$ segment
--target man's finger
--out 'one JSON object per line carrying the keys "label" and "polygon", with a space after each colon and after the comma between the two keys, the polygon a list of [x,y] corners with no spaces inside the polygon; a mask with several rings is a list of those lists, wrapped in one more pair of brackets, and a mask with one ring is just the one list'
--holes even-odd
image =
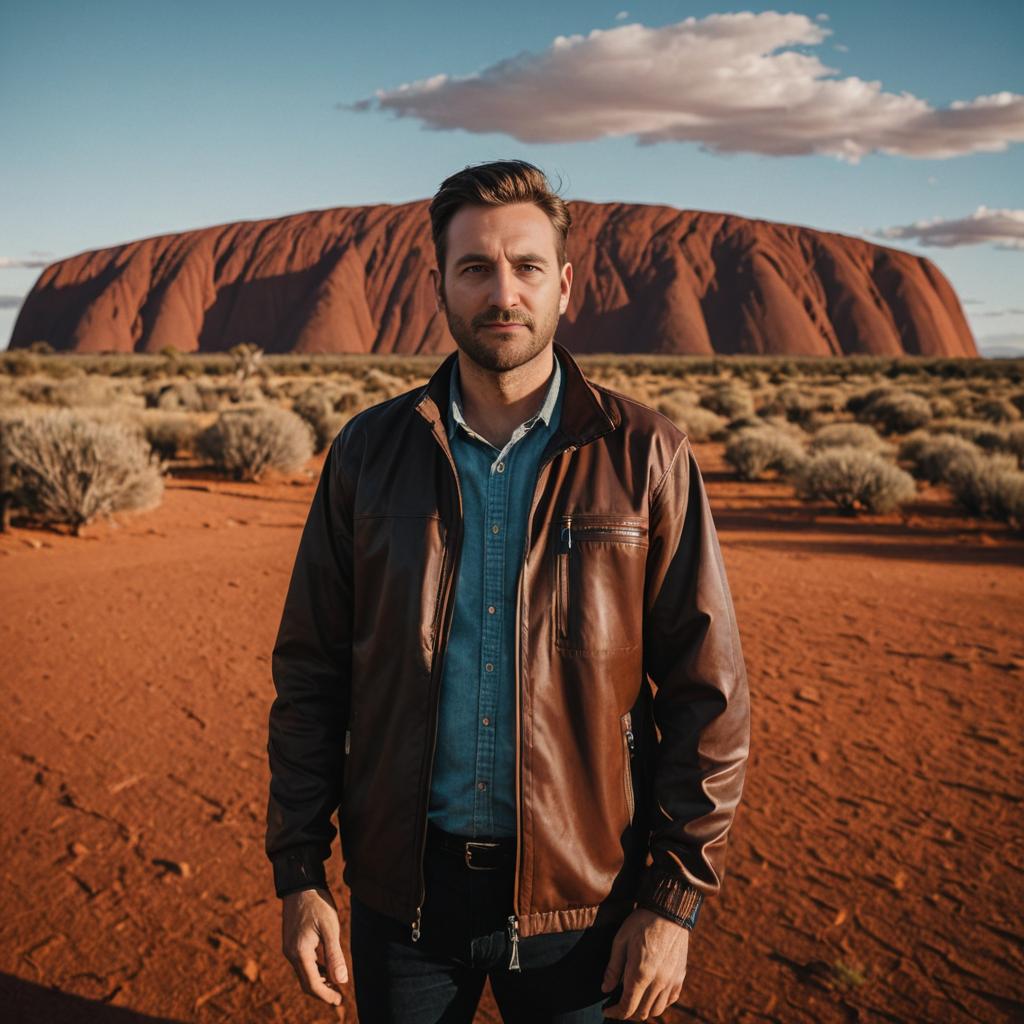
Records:
{"label": "man's finger", "polygon": [[610,957],[604,973],[602,984],[602,991],[609,991],[615,987],[622,976],[626,955],[626,943],[617,936],[613,941]]}
{"label": "man's finger", "polygon": [[328,986],[320,975],[313,947],[299,948],[298,955],[299,963],[297,969],[300,979],[306,992],[332,1005],[341,1005],[341,994]]}
{"label": "man's finger", "polygon": [[346,961],[340,943],[339,932],[329,926],[322,936],[322,942],[326,964],[327,977],[336,987],[347,983],[349,979]]}
{"label": "man's finger", "polygon": [[605,1014],[628,1020],[634,1016],[648,987],[648,979],[640,977],[637,964],[637,957],[628,957],[624,973],[623,991],[618,1003],[605,1009]]}

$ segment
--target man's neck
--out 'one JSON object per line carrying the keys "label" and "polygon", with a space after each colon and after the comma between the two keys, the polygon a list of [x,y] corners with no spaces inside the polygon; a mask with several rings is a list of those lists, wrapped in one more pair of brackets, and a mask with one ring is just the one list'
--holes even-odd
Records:
{"label": "man's neck", "polygon": [[459,381],[463,402],[463,414],[470,427],[498,448],[503,447],[518,426],[539,411],[543,403],[554,365],[553,345],[549,345],[528,363],[506,372],[488,371],[468,358],[463,352],[459,352]]}

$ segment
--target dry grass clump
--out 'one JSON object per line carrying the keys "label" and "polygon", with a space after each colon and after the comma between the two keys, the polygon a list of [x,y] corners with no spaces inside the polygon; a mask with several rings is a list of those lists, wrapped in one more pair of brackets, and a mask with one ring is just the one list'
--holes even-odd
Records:
{"label": "dry grass clump", "polygon": [[762,416],[781,416],[792,422],[808,427],[821,420],[823,414],[833,413],[843,408],[844,400],[841,390],[835,387],[821,387],[809,383],[803,384],[785,383],[758,404],[757,411]]}
{"label": "dry grass clump", "polygon": [[907,437],[900,445],[898,457],[900,461],[911,463],[912,474],[917,478],[933,483],[948,482],[952,470],[961,463],[972,463],[983,457],[983,451],[969,439],[950,433],[931,434],[925,431],[916,431]]}
{"label": "dry grass clump", "polygon": [[766,425],[741,429],[727,444],[724,455],[726,459],[734,468],[741,479],[755,480],[769,470],[775,470],[782,474],[790,474],[797,470],[806,458],[802,445],[788,432]]}
{"label": "dry grass clump", "polygon": [[57,409],[26,415],[5,417],[0,423],[0,497],[5,521],[9,507],[21,508],[32,518],[45,524],[67,524],[77,536],[82,527],[98,517],[124,510],[150,508],[161,500],[164,484],[159,462],[137,430],[124,422],[106,421],[69,410]]}
{"label": "dry grass clump", "polygon": [[688,435],[691,440],[699,442],[716,439],[726,435],[728,423],[725,418],[699,405],[689,404],[689,397],[691,393],[683,391],[672,391],[663,395],[655,401],[654,408],[674,422],[677,427]]}
{"label": "dry grass clump", "polygon": [[141,405],[141,400],[125,382],[115,381],[108,378],[77,373],[57,379],[34,377],[18,381],[16,388],[17,399],[22,402],[60,408],[98,408],[121,404],[132,406]]}
{"label": "dry grass clump", "polygon": [[196,384],[189,380],[176,380],[169,383],[165,383],[146,392],[146,403],[148,407],[168,411],[182,411],[193,412],[204,411],[207,407],[207,403]]}
{"label": "dry grass clump", "polygon": [[326,449],[340,430],[352,415],[374,402],[356,386],[333,381],[328,381],[307,388],[292,404],[292,410],[309,424],[314,434],[316,452]]}
{"label": "dry grass clump", "polygon": [[183,452],[190,453],[194,452],[198,435],[202,428],[202,423],[195,415],[184,412],[170,412],[156,409],[139,412],[137,421],[145,438],[155,453],[164,460],[173,459]]}
{"label": "dry grass clump", "polygon": [[1023,443],[1021,435],[1024,425],[1000,426],[980,420],[964,420],[955,418],[950,420],[939,420],[929,425],[929,430],[935,433],[954,434],[958,437],[964,437],[973,442],[986,452],[1019,452]]}
{"label": "dry grass clump", "polygon": [[884,455],[890,455],[894,452],[892,446],[879,436],[873,427],[867,424],[852,422],[836,422],[821,427],[813,434],[810,444],[811,452],[816,452],[833,447],[850,446]]}
{"label": "dry grass clump", "polygon": [[1019,471],[1017,459],[1011,454],[999,453],[959,463],[954,466],[950,473],[949,482],[955,502],[971,514],[1009,522],[1019,527],[1024,525],[1024,472]]}
{"label": "dry grass clump", "polygon": [[990,423],[999,424],[1007,424],[1017,422],[1021,419],[1021,411],[1008,398],[984,397],[975,401],[970,411],[973,418],[984,420]]}
{"label": "dry grass clump", "polygon": [[734,380],[728,380],[713,383],[710,388],[703,391],[700,398],[701,405],[715,413],[730,420],[754,414],[754,400],[749,388]]}
{"label": "dry grass clump", "polygon": [[926,425],[933,417],[932,409],[928,399],[910,390],[882,386],[865,393],[852,396],[846,402],[847,410],[853,412],[859,421],[874,424],[887,434],[906,433]]}
{"label": "dry grass clump", "polygon": [[213,463],[217,468],[237,480],[258,480],[268,468],[290,473],[298,469],[313,455],[313,436],[311,428],[301,417],[288,410],[268,406],[264,408],[229,410],[222,413],[215,422],[200,433],[196,441],[197,454]]}
{"label": "dry grass clump", "polygon": [[853,513],[864,511],[883,513],[891,511],[915,497],[916,491],[913,477],[877,453],[850,446],[827,448],[811,456],[796,472],[795,480],[797,495],[806,500],[826,500],[832,502],[845,512]]}

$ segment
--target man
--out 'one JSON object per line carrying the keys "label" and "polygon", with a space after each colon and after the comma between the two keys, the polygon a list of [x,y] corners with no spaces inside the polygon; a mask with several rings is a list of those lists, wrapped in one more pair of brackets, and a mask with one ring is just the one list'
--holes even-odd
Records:
{"label": "man", "polygon": [[337,1005],[348,974],[324,866],[336,831],[329,818],[337,809],[346,883],[351,889],[351,950],[360,1022],[471,1021],[487,976],[505,1021],[581,1022],[656,1017],[681,994],[690,935],[703,899],[720,891],[727,838],[741,794],[748,752],[749,716],[747,682],[731,598],[704,486],[687,436],[656,411],[589,381],[553,334],[570,298],[572,267],[564,257],[570,212],[536,167],[513,160],[467,168],[444,181],[430,207],[437,266],[430,278],[457,347],[425,385],[361,412],[347,424],[330,447],[302,536],[272,659],[277,696],[270,713],[270,793],[266,847],[283,907],[283,947],[306,993]]}

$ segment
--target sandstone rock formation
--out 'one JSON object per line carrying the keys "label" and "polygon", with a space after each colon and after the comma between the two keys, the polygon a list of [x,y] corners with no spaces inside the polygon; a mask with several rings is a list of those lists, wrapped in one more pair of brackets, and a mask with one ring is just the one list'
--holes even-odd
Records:
{"label": "sandstone rock formation", "polygon": [[[68,258],[46,268],[22,306],[11,340],[12,349],[43,339],[59,350],[157,352],[169,346],[185,351],[217,351],[252,341],[269,352],[443,353],[455,347],[442,316],[436,313],[426,270],[434,263],[426,200],[406,204],[328,209],[261,221],[242,222],[141,240]],[[873,354],[878,355],[975,356],[979,354],[954,290],[930,260],[852,237],[784,224],[652,205],[574,202],[569,251],[575,274],[571,303],[559,326],[558,339],[576,352],[743,353],[809,355]]]}

